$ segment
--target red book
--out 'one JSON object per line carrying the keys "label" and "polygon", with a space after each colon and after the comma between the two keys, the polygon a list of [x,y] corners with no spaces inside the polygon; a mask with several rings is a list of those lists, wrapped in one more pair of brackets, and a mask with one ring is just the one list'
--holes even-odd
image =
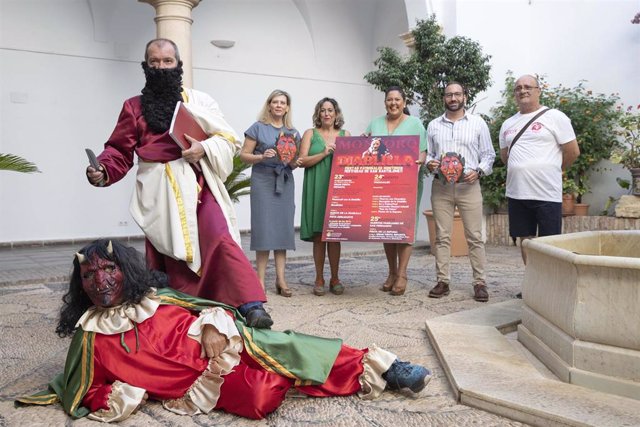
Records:
{"label": "red book", "polygon": [[205,132],[197,121],[184,105],[184,103],[179,101],[176,106],[169,130],[169,133],[172,138],[184,151],[191,147],[191,143],[183,136],[186,134],[198,141],[202,141],[208,139],[209,135]]}

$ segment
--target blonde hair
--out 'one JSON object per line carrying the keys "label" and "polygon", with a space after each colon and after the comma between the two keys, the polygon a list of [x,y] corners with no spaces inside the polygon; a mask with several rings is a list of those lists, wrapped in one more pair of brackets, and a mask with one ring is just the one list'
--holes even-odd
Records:
{"label": "blonde hair", "polygon": [[288,110],[285,114],[283,118],[283,122],[284,126],[290,129],[293,129],[292,121],[291,106],[291,96],[287,92],[282,90],[276,89],[269,95],[258,116],[258,121],[265,123],[270,123],[271,117],[269,110],[269,104],[275,97],[280,96],[285,96],[288,108]]}

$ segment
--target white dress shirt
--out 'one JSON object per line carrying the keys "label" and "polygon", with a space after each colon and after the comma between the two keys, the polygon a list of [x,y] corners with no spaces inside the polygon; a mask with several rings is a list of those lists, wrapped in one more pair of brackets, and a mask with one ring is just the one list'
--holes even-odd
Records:
{"label": "white dress shirt", "polygon": [[465,171],[481,169],[484,175],[490,175],[496,154],[492,144],[488,126],[481,116],[465,112],[465,116],[454,122],[448,119],[445,114],[433,120],[428,124],[427,131],[428,143],[427,162],[433,160],[439,161],[441,156],[449,152],[459,153],[465,160]]}

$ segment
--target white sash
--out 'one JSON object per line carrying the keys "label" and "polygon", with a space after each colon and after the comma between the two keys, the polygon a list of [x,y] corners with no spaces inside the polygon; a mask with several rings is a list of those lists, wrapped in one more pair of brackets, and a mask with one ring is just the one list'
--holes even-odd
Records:
{"label": "white sash", "polygon": [[133,218],[143,231],[148,239],[159,252],[175,259],[185,261],[190,269],[198,275],[201,265],[201,260],[198,235],[198,225],[196,212],[198,197],[198,190],[195,174],[189,164],[181,158],[164,164],[153,162],[139,161],[136,183],[130,206],[130,211]]}

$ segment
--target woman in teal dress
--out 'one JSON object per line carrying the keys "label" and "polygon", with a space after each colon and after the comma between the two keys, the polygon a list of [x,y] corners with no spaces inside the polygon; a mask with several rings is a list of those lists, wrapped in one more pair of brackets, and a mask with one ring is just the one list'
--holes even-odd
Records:
{"label": "woman in teal dress", "polygon": [[331,98],[325,97],[316,104],[313,116],[314,128],[305,131],[302,138],[298,165],[305,168],[303,187],[300,237],[303,241],[313,241],[313,252],[316,274],[313,291],[314,295],[321,296],[325,293],[324,287],[325,283],[323,272],[325,260],[325,253],[328,253],[331,274],[329,290],[336,295],[342,294],[344,289],[338,275],[341,246],[339,242],[325,242],[321,241],[332,161],[336,137],[341,136],[350,136],[349,132],[341,129],[344,123],[343,115],[336,100]]}
{"label": "woman in teal dress", "polygon": [[[367,128],[366,134],[374,136],[409,135],[418,135],[420,139],[418,164],[423,165],[426,159],[427,144],[426,131],[420,119],[409,115],[406,106],[406,96],[403,90],[397,86],[392,86],[385,91],[385,107],[388,114],[373,119]],[[384,243],[384,248],[389,268],[388,276],[381,290],[396,296],[404,294],[407,284],[407,269],[412,251],[412,245],[403,243]],[[423,167],[421,167],[418,178],[418,192],[416,218],[418,214],[423,187]]]}

